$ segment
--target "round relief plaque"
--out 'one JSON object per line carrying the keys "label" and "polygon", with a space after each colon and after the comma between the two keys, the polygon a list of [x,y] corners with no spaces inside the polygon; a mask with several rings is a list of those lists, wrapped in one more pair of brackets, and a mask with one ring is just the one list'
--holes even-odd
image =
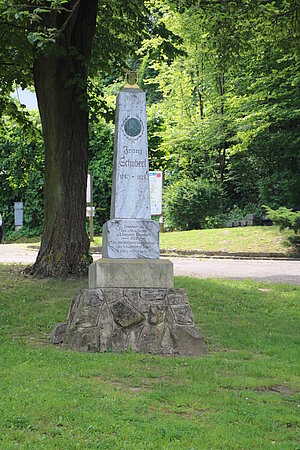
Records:
{"label": "round relief plaque", "polygon": [[131,137],[135,137],[139,135],[141,133],[142,129],[141,123],[138,119],[134,118],[130,118],[125,122],[124,127],[124,129],[126,134]]}

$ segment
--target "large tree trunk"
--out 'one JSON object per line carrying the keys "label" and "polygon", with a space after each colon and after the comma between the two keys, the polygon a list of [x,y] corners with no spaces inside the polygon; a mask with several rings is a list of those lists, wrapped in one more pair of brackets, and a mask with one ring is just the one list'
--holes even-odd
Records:
{"label": "large tree trunk", "polygon": [[88,163],[88,113],[86,101],[86,92],[87,70],[95,29],[98,0],[69,1],[67,5],[71,12],[53,13],[46,15],[44,20],[47,27],[55,27],[61,32],[58,41],[60,48],[54,48],[52,54],[43,55],[36,50],[34,62],[34,72],[35,86],[43,129],[45,148],[44,224],[43,234],[40,251],[33,267],[29,270],[33,275],[46,276],[61,276],[87,274],[88,264],[89,241],[86,232],[86,186]]}

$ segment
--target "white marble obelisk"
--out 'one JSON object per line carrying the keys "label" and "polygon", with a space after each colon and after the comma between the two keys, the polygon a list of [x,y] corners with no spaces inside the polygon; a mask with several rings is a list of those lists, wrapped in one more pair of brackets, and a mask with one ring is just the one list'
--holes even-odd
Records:
{"label": "white marble obelisk", "polygon": [[51,332],[52,343],[62,343],[63,347],[84,351],[104,352],[110,350],[119,353],[129,348],[134,352],[175,355],[198,355],[207,352],[200,329],[195,325],[193,315],[186,295],[183,289],[174,289],[173,263],[166,259],[159,259],[159,224],[151,220],[149,185],[146,110],[145,93],[136,86],[126,87],[120,92],[117,103],[116,126],[111,214],[111,218],[105,225],[103,231],[103,257],[89,266],[89,288],[82,291],[73,300],[66,323],[55,324]]}
{"label": "white marble obelisk", "polygon": [[104,258],[147,259],[159,259],[159,225],[151,219],[150,201],[148,152],[146,106],[145,92],[137,87],[125,87],[119,94],[117,98],[113,175],[111,209],[111,219],[103,226],[103,235],[102,254]]}
{"label": "white marble obelisk", "polygon": [[114,159],[111,208],[111,219],[119,218],[146,219],[151,219],[150,204],[148,150],[147,135],[146,104],[145,92],[140,89],[124,88],[119,94],[117,99]]}

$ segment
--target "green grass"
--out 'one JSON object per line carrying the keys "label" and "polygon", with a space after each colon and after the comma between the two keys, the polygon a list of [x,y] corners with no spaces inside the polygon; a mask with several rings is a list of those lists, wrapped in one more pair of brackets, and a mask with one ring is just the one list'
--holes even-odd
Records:
{"label": "green grass", "polygon": [[26,279],[21,276],[18,268],[0,265],[0,353],[1,357],[0,376],[1,395],[0,404],[0,448],[7,450],[14,448],[33,449],[299,449],[297,430],[300,409],[299,386],[299,312],[300,288],[295,286],[258,283],[247,281],[202,280],[180,277],[176,277],[176,287],[185,287],[196,319],[206,339],[210,355],[199,358],[173,358],[129,353],[83,354],[63,350],[47,343],[46,336],[54,322],[65,320],[72,297],[78,289],[86,286],[86,280],[48,281]]}
{"label": "green grass", "polygon": [[[293,232],[287,230],[281,233],[278,226],[264,227],[257,226],[255,227],[244,227],[217,229],[194,230],[179,232],[168,232],[160,234],[160,249],[171,251],[173,250],[234,253],[275,253],[289,255],[293,249],[287,241],[288,237],[293,235]],[[102,241],[101,237],[96,237],[93,245],[101,245]]]}
{"label": "green grass", "polygon": [[293,234],[291,231],[280,232],[278,227],[274,226],[270,227],[257,227],[244,227],[217,229],[194,230],[183,232],[164,233],[160,235],[161,244],[161,248],[184,250],[189,250],[194,249],[208,251],[260,253],[282,253],[287,251],[286,242],[287,237]]}

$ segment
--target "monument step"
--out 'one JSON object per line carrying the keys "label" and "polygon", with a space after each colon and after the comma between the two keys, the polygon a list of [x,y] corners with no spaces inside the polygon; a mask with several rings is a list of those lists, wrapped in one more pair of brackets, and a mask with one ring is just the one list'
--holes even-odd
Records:
{"label": "monument step", "polygon": [[96,288],[108,288],[112,287],[121,288],[173,288],[174,284],[173,264],[170,260],[142,259],[117,259],[103,258],[90,265],[89,270],[89,287],[93,289]]}

